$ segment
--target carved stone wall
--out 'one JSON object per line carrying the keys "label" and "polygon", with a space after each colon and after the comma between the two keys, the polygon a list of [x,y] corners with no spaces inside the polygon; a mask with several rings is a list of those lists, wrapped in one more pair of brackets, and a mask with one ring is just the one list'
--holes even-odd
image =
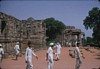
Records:
{"label": "carved stone wall", "polygon": [[45,28],[46,26],[44,22],[43,24],[43,20],[36,20],[31,17],[26,20],[20,20],[10,15],[5,14],[1,12],[0,13],[0,43],[4,45],[3,46],[6,52],[8,52],[13,51],[13,47],[14,47],[17,41],[20,42],[20,47],[22,51],[26,48],[28,40],[29,42],[29,39],[32,43],[32,46],[35,48],[40,48],[45,47],[45,41],[46,43],[45,38]]}

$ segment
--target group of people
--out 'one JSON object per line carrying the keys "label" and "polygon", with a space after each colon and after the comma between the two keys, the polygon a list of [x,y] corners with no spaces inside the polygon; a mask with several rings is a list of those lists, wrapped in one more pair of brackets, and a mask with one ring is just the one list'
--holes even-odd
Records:
{"label": "group of people", "polygon": [[[48,49],[46,57],[47,57],[48,63],[48,69],[53,69],[54,62],[53,57],[54,52],[53,49],[56,48],[56,54],[55,52],[56,56],[56,60],[59,60],[60,52],[61,46],[58,42],[56,46],[54,43],[50,43],[50,47]],[[79,69],[81,64],[82,64],[82,58],[86,58],[82,55],[84,54],[81,54],[79,47],[79,43],[76,43],[75,48],[73,51],[74,51],[74,55],[76,59],[76,62],[75,69]]]}
{"label": "group of people", "polygon": [[[49,47],[46,54],[46,59],[48,63],[48,67],[47,65],[48,69],[53,69],[54,61],[54,56],[53,58],[54,53],[56,56],[55,61],[61,60],[60,59],[61,47],[60,43],[50,43]],[[38,57],[32,49],[32,47],[31,42],[28,42],[28,47],[26,48],[25,55],[25,61],[27,64],[26,69],[33,69],[32,58],[33,54],[38,60]],[[77,44],[74,51],[75,52],[76,62],[75,69],[79,69],[82,62],[82,55],[80,51],[78,45],[79,47],[79,43],[77,43]],[[14,48],[16,52],[16,60],[18,60],[18,55],[20,51],[19,42],[17,42]],[[1,69],[1,64],[4,52],[4,51],[1,44],[0,45],[0,69]],[[55,51],[54,52],[54,50],[55,50]]]}
{"label": "group of people", "polygon": [[[53,64],[54,64],[53,54],[55,54],[56,55],[56,59],[55,60],[58,61],[60,59],[60,49],[61,49],[61,45],[58,43],[54,46],[54,43],[50,43],[50,47],[48,49],[46,54],[46,59],[48,63],[48,69],[53,69]],[[26,48],[26,52],[25,52],[25,61],[27,63],[26,69],[33,69],[33,64],[32,64],[32,55],[34,55],[38,59],[37,55],[34,53],[34,51],[32,50],[31,42],[28,42],[28,47]],[[56,53],[54,53],[52,48],[55,48],[56,49]],[[54,46],[54,47],[53,47]]]}
{"label": "group of people", "polygon": [[[2,69],[1,66],[2,61],[4,56],[4,50],[2,44],[0,44],[0,69]],[[19,44],[19,42],[17,42],[14,48],[16,53],[16,61],[18,59],[18,55],[20,51]]]}
{"label": "group of people", "polygon": [[[61,46],[58,42],[56,45],[54,43],[50,43],[50,46],[47,51],[46,55],[46,59],[48,62],[48,69],[53,69],[54,61],[53,54],[57,55],[56,56],[56,59],[54,60],[58,61],[60,59],[60,55],[61,51],[60,52]],[[53,50],[55,48],[56,50],[55,54]]]}
{"label": "group of people", "polygon": [[[32,59],[32,55],[33,55],[38,59],[37,55],[36,55],[32,49],[31,43],[29,41],[28,43],[28,47],[26,48],[25,55],[25,61],[27,64],[26,69],[33,69]],[[19,42],[17,42],[14,48],[16,56],[16,60],[18,60],[18,56],[20,52]],[[2,69],[1,66],[2,60],[4,56],[4,50],[2,46],[2,44],[0,44],[0,69]]]}

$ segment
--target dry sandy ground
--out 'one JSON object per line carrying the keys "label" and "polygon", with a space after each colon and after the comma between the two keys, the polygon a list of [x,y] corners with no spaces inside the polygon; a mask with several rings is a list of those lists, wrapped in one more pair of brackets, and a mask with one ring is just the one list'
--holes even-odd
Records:
{"label": "dry sandy ground", "polygon": [[[92,53],[89,51],[86,51],[86,50],[82,48],[81,50],[83,51],[85,58],[84,60],[83,58],[83,62],[80,68],[81,69],[96,69],[100,67],[100,50],[95,49],[91,48],[90,50],[92,51]],[[75,58],[71,58],[69,55],[69,49],[72,49],[69,47],[63,47],[61,50],[61,56],[59,57],[61,57],[59,61],[55,61],[54,64],[54,69],[75,69]],[[25,68],[26,66],[25,59],[24,58],[24,54],[21,58],[20,56],[17,61],[15,60],[13,59],[15,58],[8,58],[3,60],[2,65],[2,69],[27,69]],[[34,69],[47,69],[47,61],[45,59],[46,50],[39,50],[41,51],[37,51],[36,53],[38,56],[39,57],[38,60],[34,57],[33,56],[33,61]]]}

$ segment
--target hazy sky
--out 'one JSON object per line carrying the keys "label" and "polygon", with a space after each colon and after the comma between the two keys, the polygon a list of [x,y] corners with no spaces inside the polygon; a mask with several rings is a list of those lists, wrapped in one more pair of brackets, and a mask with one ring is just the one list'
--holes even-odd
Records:
{"label": "hazy sky", "polygon": [[84,33],[85,31],[86,36],[92,36],[92,31],[88,30],[89,31],[85,30],[84,24],[83,26],[83,21],[88,14],[89,10],[90,10],[94,7],[99,7],[100,9],[100,2],[99,2],[95,0],[90,1],[90,0],[88,1],[84,0],[86,1],[79,0],[73,1],[75,0],[59,1],[45,1],[47,0],[41,1],[31,1],[33,0],[28,1],[24,0],[26,1],[15,0],[17,1],[1,1],[0,4],[0,12],[3,12],[9,15],[11,15],[17,18],[17,19],[24,20],[30,17],[34,17],[33,18],[38,20],[43,19],[49,18],[52,17],[56,19],[57,20],[62,21],[65,25],[76,26],[74,27],[81,29]]}

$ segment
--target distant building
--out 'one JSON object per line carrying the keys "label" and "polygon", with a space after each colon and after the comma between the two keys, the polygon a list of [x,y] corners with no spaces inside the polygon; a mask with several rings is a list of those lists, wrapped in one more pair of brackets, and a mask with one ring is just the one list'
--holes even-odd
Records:
{"label": "distant building", "polygon": [[5,14],[1,12],[0,13],[0,43],[3,44],[5,51],[8,52],[12,51],[14,46],[16,42],[20,42],[20,46],[21,50],[24,50],[26,48],[28,40],[29,41],[33,42],[32,43],[32,46],[35,48],[41,48],[46,46],[45,43],[46,45],[45,34],[46,34],[45,30],[46,26],[44,22],[43,24],[43,20],[36,20],[31,17],[26,20],[21,20],[17,19],[14,17],[10,15]]}
{"label": "distant building", "polygon": [[66,26],[66,28],[62,33],[62,44],[65,46],[70,46],[75,45],[76,42],[79,42],[82,46],[84,42],[83,38],[84,40],[85,37],[85,33],[81,31],[81,30],[76,28],[73,26]]}

